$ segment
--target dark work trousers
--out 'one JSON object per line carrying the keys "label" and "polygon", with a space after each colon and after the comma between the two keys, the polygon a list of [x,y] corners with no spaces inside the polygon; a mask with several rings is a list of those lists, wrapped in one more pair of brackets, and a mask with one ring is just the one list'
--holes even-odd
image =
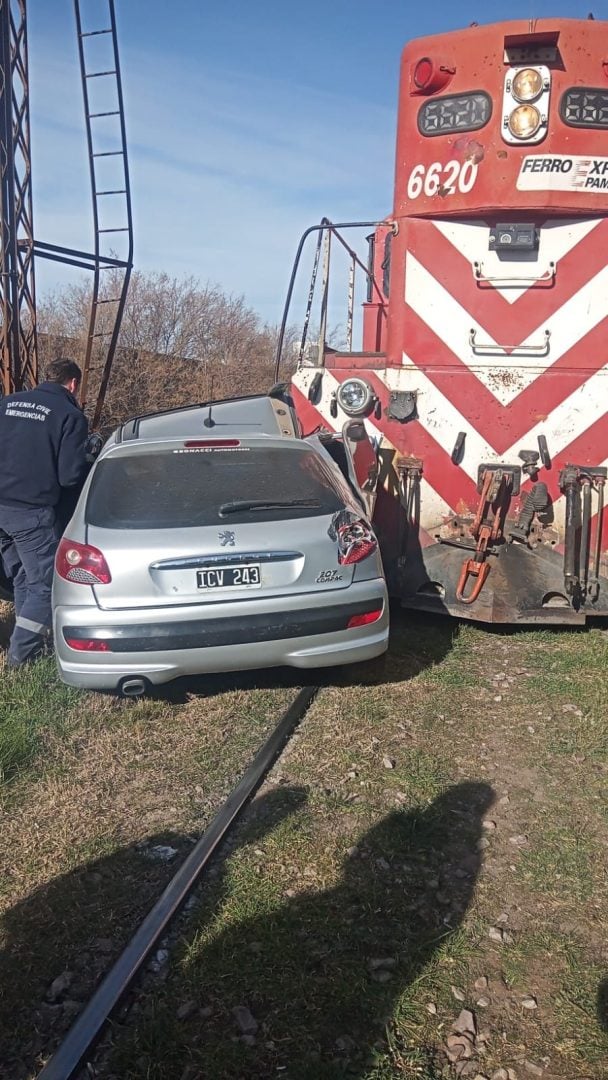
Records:
{"label": "dark work trousers", "polygon": [[10,640],[7,659],[9,666],[17,666],[37,656],[42,650],[51,625],[51,594],[54,560],[58,539],[55,510],[51,507],[21,509],[0,505],[0,544],[5,573],[13,582],[16,625]]}

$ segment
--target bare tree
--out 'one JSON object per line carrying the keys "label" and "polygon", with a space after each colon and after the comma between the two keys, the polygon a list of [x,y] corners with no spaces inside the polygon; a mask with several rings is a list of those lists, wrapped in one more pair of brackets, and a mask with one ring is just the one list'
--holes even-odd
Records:
{"label": "bare tree", "polygon": [[[103,427],[108,429],[132,415],[199,401],[266,391],[273,382],[277,329],[264,324],[243,298],[226,294],[219,286],[208,283],[203,285],[193,278],[174,279],[165,273],[135,273],[132,278],[103,417]],[[43,361],[66,351],[81,361],[84,357],[91,296],[89,281],[84,281],[51,294],[38,309],[39,333]],[[99,329],[107,335],[97,339],[92,359],[89,401],[95,400],[113,317],[110,304],[102,306]],[[114,295],[111,271],[104,281],[104,296]]]}

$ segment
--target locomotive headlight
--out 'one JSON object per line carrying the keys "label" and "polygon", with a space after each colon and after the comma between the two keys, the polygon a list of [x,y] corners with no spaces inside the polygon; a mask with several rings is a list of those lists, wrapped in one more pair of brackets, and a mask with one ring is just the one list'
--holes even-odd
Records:
{"label": "locomotive headlight", "polygon": [[551,72],[546,65],[539,64],[533,67],[510,67],[505,73],[504,79],[502,136],[505,142],[515,145],[525,143],[539,143],[547,136],[550,110],[551,83],[552,79]]}
{"label": "locomotive headlight", "polygon": [[375,398],[374,391],[368,382],[360,378],[349,378],[342,383],[337,392],[337,399],[340,406],[345,413],[350,416],[363,416],[370,412]]}
{"label": "locomotive headlight", "polygon": [[541,125],[541,115],[538,109],[533,105],[526,105],[522,104],[512,111],[508,119],[508,128],[510,132],[515,138],[523,140],[530,139],[538,132]]}
{"label": "locomotive headlight", "polygon": [[540,72],[536,69],[532,68],[526,68],[517,72],[513,79],[512,86],[512,93],[514,98],[519,102],[525,103],[535,101],[543,91],[544,86],[543,79]]}

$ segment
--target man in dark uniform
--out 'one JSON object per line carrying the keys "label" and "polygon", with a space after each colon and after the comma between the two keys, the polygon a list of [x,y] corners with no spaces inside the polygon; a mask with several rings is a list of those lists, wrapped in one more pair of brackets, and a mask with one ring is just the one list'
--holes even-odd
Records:
{"label": "man in dark uniform", "polygon": [[8,667],[17,667],[39,655],[43,649],[46,633],[51,625],[51,593],[54,559],[60,533],[56,516],[59,503],[78,491],[87,471],[86,455],[87,421],[76,399],[81,379],[81,370],[74,361],[58,358],[46,370],[46,380],[34,389],[7,396],[0,400],[0,550],[6,573],[13,581],[16,622],[9,646],[7,660]]}

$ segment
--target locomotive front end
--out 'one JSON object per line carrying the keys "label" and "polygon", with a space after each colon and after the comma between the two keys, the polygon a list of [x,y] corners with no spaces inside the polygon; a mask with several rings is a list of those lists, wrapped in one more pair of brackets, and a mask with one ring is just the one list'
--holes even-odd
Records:
{"label": "locomotive front end", "polygon": [[[479,27],[410,42],[402,54],[393,214],[375,234],[370,271],[374,281],[364,316],[364,349],[360,352],[325,353],[316,363],[325,382],[314,409],[338,431],[354,406],[378,441],[381,465],[376,517],[391,589],[406,605],[489,622],[581,623],[591,614],[608,614],[608,592],[604,495],[608,461],[608,270],[605,253],[608,236],[608,35],[606,23],[577,20],[542,20]],[[311,369],[303,366],[294,381],[306,424],[312,423]]]}

